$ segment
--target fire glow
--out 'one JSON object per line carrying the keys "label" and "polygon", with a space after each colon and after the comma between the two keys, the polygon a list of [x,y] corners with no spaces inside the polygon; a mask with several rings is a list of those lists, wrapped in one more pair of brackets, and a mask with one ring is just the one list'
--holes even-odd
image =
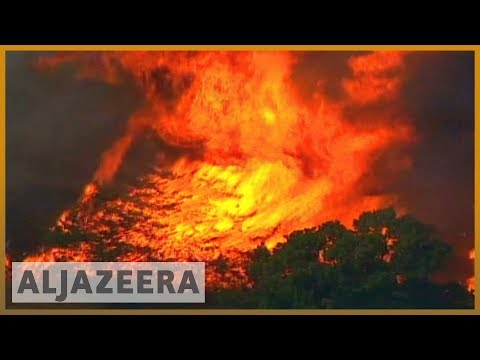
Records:
{"label": "fire glow", "polygon": [[[467,279],[467,286],[470,291],[475,291],[475,276],[473,276]],[[475,260],[475,250],[473,249],[469,251],[469,259],[473,261]]]}
{"label": "fire glow", "polygon": [[[114,85],[121,83],[127,74],[143,92],[145,100],[142,107],[129,118],[124,134],[103,154],[90,183],[86,185],[78,204],[60,215],[57,226],[67,233],[74,225],[105,240],[107,246],[116,247],[127,244],[134,250],[122,252],[115,261],[177,260],[209,261],[224,257],[240,262],[238,255],[264,243],[271,249],[292,231],[318,225],[325,221],[337,219],[348,225],[363,211],[396,204],[395,194],[366,194],[359,184],[369,174],[378,155],[397,145],[415,142],[415,132],[408,117],[397,113],[394,119],[390,112],[380,113],[381,121],[349,121],[346,115],[348,109],[394,104],[404,79],[406,52],[375,52],[352,56],[348,63],[350,74],[339,81],[344,96],[333,101],[320,86],[311,100],[302,96],[300,86],[291,77],[299,54],[287,52],[150,52],[67,53],[40,58],[36,66],[44,71],[70,61],[77,65],[78,77],[100,79]],[[165,144],[183,151],[183,155],[172,160],[160,153],[155,171],[144,178],[141,185],[131,186],[125,196],[96,203],[97,193],[114,180],[130,148],[147,131],[153,131]],[[30,257],[25,261],[57,261],[61,258],[71,261],[91,261],[93,252],[87,238],[78,245],[66,248],[52,248]],[[412,164],[406,153],[391,169],[400,172]]]}

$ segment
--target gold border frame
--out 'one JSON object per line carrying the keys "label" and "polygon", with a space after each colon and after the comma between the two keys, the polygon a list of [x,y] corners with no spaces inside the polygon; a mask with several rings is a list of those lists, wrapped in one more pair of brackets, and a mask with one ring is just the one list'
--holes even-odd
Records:
{"label": "gold border frame", "polygon": [[[480,127],[478,126],[480,97],[480,45],[232,45],[87,45],[0,45],[0,106],[2,110],[0,116],[0,148],[5,149],[6,125],[5,97],[6,93],[5,83],[6,71],[6,51],[102,51],[160,50],[281,50],[304,51],[345,51],[398,50],[423,51],[475,51],[475,128],[474,132],[475,146],[475,172],[474,205],[478,204],[480,200],[480,186],[476,181],[480,176]],[[152,309],[148,310],[88,309],[60,309],[56,310],[44,309],[6,309],[5,298],[5,261],[6,241],[5,237],[6,213],[5,151],[0,159],[0,314],[4,315],[27,314],[40,314],[44,315],[63,314],[83,315],[88,314],[117,315],[125,315],[129,314],[148,315],[160,314],[167,315],[211,315],[215,314],[236,315],[256,314],[261,315],[403,315],[480,315],[480,298],[475,296],[475,308],[470,310],[409,310],[397,309],[375,310],[273,310],[244,310],[240,309],[230,310],[225,309],[213,310],[178,310],[174,309],[164,310]],[[478,233],[480,222],[474,207],[475,243],[475,249],[479,245],[480,239]],[[480,274],[480,262],[475,261],[475,274]],[[478,275],[475,279],[475,287],[478,288]]]}

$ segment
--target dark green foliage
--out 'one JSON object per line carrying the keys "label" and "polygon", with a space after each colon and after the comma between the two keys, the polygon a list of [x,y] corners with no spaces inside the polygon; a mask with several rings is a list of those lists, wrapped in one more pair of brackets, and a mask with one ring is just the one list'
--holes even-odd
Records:
{"label": "dark green foliage", "polygon": [[216,272],[220,274],[224,274],[229,270],[229,266],[228,259],[221,255],[211,264],[215,267]]}
{"label": "dark green foliage", "polygon": [[473,308],[473,295],[459,284],[440,285],[431,281],[429,277],[440,268],[451,253],[451,247],[439,239],[434,229],[409,216],[398,217],[392,208],[363,213],[354,223],[354,230],[349,230],[337,221],[325,223],[318,227],[292,233],[287,238],[287,242],[278,246],[271,254],[265,247],[259,247],[251,253],[250,277],[254,284],[252,289],[216,291],[209,299],[210,307],[259,308],[301,308],[305,309],[320,308],[368,308],[372,309],[405,308]]}

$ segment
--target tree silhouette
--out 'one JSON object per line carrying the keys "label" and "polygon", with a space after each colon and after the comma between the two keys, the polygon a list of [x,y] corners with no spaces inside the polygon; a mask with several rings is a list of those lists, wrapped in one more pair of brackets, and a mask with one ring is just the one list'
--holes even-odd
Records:
{"label": "tree silhouette", "polygon": [[410,216],[398,216],[392,208],[362,213],[354,223],[353,229],[348,229],[337,221],[328,222],[318,227],[294,232],[287,237],[288,241],[277,246],[271,254],[263,245],[252,252],[249,275],[254,284],[252,290],[239,290],[237,305],[232,290],[217,293],[212,296],[212,307],[230,302],[231,308],[236,306],[263,308],[465,308],[473,308],[473,296],[460,284],[437,285],[430,278],[435,271],[439,270],[453,250],[448,244],[440,240],[434,228],[424,224]]}

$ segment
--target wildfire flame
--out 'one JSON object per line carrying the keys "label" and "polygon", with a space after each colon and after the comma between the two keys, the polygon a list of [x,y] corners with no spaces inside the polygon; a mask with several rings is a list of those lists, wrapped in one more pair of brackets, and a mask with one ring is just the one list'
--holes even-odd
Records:
{"label": "wildfire flame", "polygon": [[[395,194],[367,195],[358,184],[370,173],[378,154],[398,144],[414,142],[415,134],[407,118],[393,120],[391,113],[376,114],[382,121],[349,121],[346,110],[375,105],[394,103],[404,78],[405,52],[376,52],[350,57],[350,75],[340,81],[345,96],[333,101],[320,87],[313,100],[305,100],[291,76],[299,54],[286,52],[127,52],[71,53],[40,58],[36,66],[44,71],[70,61],[78,64],[78,77],[83,78],[99,78],[116,85],[128,75],[144,93],[145,103],[129,120],[124,133],[104,154],[90,184],[86,185],[76,210],[70,209],[63,213],[57,224],[67,231],[72,224],[81,225],[88,233],[101,236],[114,246],[128,244],[138,250],[120,254],[116,259],[122,262],[149,258],[213,260],[221,256],[236,259],[232,254],[250,250],[262,243],[271,248],[292,231],[314,226],[331,219],[338,219],[349,225],[360,212],[394,204]],[[126,196],[94,204],[98,192],[114,179],[129,149],[145,132],[153,130],[164,143],[182,150],[183,155],[171,161],[158,161],[158,171],[145,177],[143,184],[131,188]],[[29,257],[27,261],[64,258],[74,261],[93,257],[86,242],[68,251],[57,248]],[[407,157],[397,165],[399,171],[412,164]]]}
{"label": "wildfire flame", "polygon": [[[473,276],[469,278],[468,277],[467,282],[468,290],[470,291],[474,291],[475,289],[475,276]],[[470,260],[474,260],[475,258],[475,253],[474,249],[473,249],[469,251],[469,258]]]}

